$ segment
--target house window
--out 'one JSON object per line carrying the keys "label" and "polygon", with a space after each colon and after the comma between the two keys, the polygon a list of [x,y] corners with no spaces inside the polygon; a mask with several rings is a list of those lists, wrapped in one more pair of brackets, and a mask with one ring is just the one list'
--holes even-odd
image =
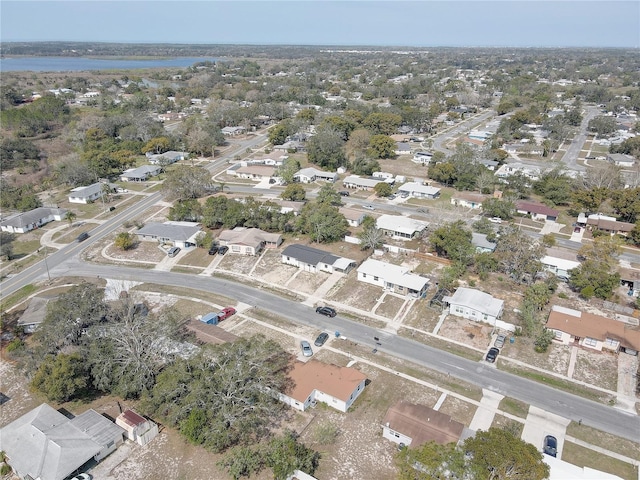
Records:
{"label": "house window", "polygon": [[113,446],[114,445],[114,441],[109,441],[106,445],[107,448],[109,448]]}
{"label": "house window", "polygon": [[487,314],[483,314],[483,320],[486,320],[484,321],[488,320],[488,316]]}
{"label": "house window", "polygon": [[592,338],[586,337],[585,337],[584,341],[584,345],[591,347],[596,347],[597,343],[597,340]]}
{"label": "house window", "polygon": [[618,347],[619,343],[619,341],[610,338],[606,338],[605,343],[607,346],[614,347]]}
{"label": "house window", "polygon": [[455,312],[458,313],[464,313],[462,307],[458,306],[455,307]]}
{"label": "house window", "polygon": [[397,438],[400,438],[400,435],[399,434],[394,432],[394,436]]}
{"label": "house window", "polygon": [[367,274],[365,273],[360,274],[362,275],[362,278],[366,278],[367,276]]}
{"label": "house window", "polygon": [[241,250],[240,246],[235,245],[231,247],[231,250],[234,252],[240,252]]}
{"label": "house window", "polygon": [[379,277],[375,276],[374,277],[374,281],[378,281],[379,279]]}
{"label": "house window", "polygon": [[564,334],[560,331],[556,330],[555,333],[555,339],[557,340],[561,340],[562,338],[562,334]]}

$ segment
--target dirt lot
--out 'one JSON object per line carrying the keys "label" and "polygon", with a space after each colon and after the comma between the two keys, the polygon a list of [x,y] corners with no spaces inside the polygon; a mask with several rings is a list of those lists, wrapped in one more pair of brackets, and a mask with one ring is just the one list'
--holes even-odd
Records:
{"label": "dirt lot", "polygon": [[586,349],[578,348],[575,369],[573,378],[579,380],[604,388],[614,391],[617,391],[617,380],[618,376],[617,359],[616,354],[605,352],[590,351]]}
{"label": "dirt lot", "polygon": [[437,333],[446,338],[458,341],[470,346],[480,349],[484,349],[488,347],[490,342],[492,329],[490,325],[466,319],[452,315],[448,315]]}
{"label": "dirt lot", "polygon": [[369,311],[374,307],[382,293],[382,288],[361,282],[357,280],[357,273],[353,270],[333,288],[328,294],[326,298],[335,302],[347,304],[347,305]]}
{"label": "dirt lot", "polygon": [[566,346],[555,344],[551,344],[546,353],[537,353],[534,349],[533,340],[523,337],[515,337],[515,343],[511,344],[504,344],[508,347],[501,354],[521,361],[529,365],[551,371],[559,374],[566,375],[568,370],[570,355],[570,351]]}

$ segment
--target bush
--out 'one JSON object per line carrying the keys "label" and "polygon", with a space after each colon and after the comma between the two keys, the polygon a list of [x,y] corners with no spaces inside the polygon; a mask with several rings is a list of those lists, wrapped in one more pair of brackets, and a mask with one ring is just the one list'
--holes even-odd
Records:
{"label": "bush", "polygon": [[7,464],[2,464],[2,465],[0,468],[0,475],[4,476],[5,475],[9,474],[12,470],[12,468]]}
{"label": "bush", "polygon": [[543,353],[547,351],[553,340],[555,336],[554,332],[545,328],[536,338],[534,342],[535,347],[535,351],[539,353]]}
{"label": "bush", "polygon": [[580,296],[585,299],[589,299],[593,297],[595,293],[595,290],[593,286],[590,285],[585,287],[580,291]]}
{"label": "bush", "polygon": [[9,353],[14,352],[23,348],[24,344],[21,339],[17,338],[16,338],[9,343],[6,348],[7,353]]}

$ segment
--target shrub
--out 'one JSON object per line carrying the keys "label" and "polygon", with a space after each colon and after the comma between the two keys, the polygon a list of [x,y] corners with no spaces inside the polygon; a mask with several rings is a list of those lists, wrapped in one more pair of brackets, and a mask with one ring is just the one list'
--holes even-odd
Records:
{"label": "shrub", "polygon": [[24,347],[24,344],[21,339],[17,338],[16,338],[9,343],[6,348],[7,353],[15,352],[16,351]]}
{"label": "shrub", "polygon": [[5,475],[9,474],[12,470],[12,468],[7,464],[2,464],[2,465],[0,468],[0,475],[4,476]]}
{"label": "shrub", "polygon": [[593,297],[595,293],[595,290],[593,286],[590,285],[585,287],[580,291],[580,296],[585,299],[589,299]]}

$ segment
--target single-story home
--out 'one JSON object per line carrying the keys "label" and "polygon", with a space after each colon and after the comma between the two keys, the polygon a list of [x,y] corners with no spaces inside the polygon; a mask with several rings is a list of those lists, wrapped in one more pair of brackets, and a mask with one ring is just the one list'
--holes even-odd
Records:
{"label": "single-story home", "polygon": [[165,112],[167,113],[158,114],[158,117],[157,117],[159,121],[164,123],[165,122],[178,121],[183,119],[186,118],[187,114],[180,112]]}
{"label": "single-story home", "polygon": [[223,127],[221,130],[224,136],[235,136],[244,134],[246,132],[246,128],[242,126],[226,126],[228,127]]}
{"label": "single-story home", "polygon": [[536,155],[542,155],[544,151],[542,147],[538,145],[534,142],[522,142],[518,143],[512,143],[503,145],[502,149],[509,153],[513,154]]}
{"label": "single-story home", "polygon": [[472,245],[475,249],[477,253],[490,253],[494,252],[497,246],[496,242],[489,241],[486,234],[476,233],[478,232],[472,232]]}
{"label": "single-story home", "polygon": [[276,145],[272,148],[277,151],[283,151],[288,152],[292,151],[297,152],[302,151],[306,151],[306,143],[301,141],[290,140],[280,145]]}
{"label": "single-story home", "polygon": [[51,301],[51,298],[36,297],[31,299],[27,308],[18,320],[17,325],[22,328],[25,333],[33,333],[43,321],[46,315],[48,303]]}
{"label": "single-story home", "polygon": [[12,233],[26,233],[42,226],[52,221],[60,221],[64,219],[67,211],[67,209],[40,207],[29,211],[21,213],[11,216],[0,222],[0,230]]}
{"label": "single-story home", "polygon": [[385,180],[380,179],[364,178],[357,175],[349,175],[343,180],[343,184],[345,188],[349,188],[363,190],[371,190],[379,183],[385,182]]}
{"label": "single-story home", "polygon": [[157,424],[141,416],[132,410],[124,410],[116,419],[116,425],[120,426],[126,433],[125,433],[128,439],[141,445],[145,445],[158,435],[158,428]]}
{"label": "single-story home", "polygon": [[419,152],[415,152],[412,161],[416,163],[426,165],[430,164],[431,161],[433,157],[433,153],[429,152],[421,151],[417,151]]}
{"label": "single-story home", "polygon": [[429,279],[425,277],[412,273],[407,267],[392,264],[373,259],[368,259],[357,268],[358,281],[382,287],[384,289],[392,292],[409,296],[421,298],[425,296],[428,287]]}
{"label": "single-story home", "polygon": [[634,157],[626,154],[615,153],[607,155],[607,160],[617,166],[628,167],[633,167],[636,161]]}
{"label": "single-story home", "polygon": [[296,244],[286,246],[282,253],[282,263],[295,266],[305,271],[316,273],[320,271],[331,273],[336,272],[347,273],[353,269],[358,264],[353,260],[335,255],[306,245]]}
{"label": "single-story home", "polygon": [[554,331],[556,341],[566,345],[576,343],[581,346],[601,351],[605,349],[615,351],[620,351],[636,356],[640,350],[640,326],[629,323],[590,313],[555,305],[553,305],[547,321],[546,328]]}
{"label": "single-story home", "polygon": [[145,225],[135,233],[141,241],[156,241],[160,243],[170,244],[182,248],[190,247],[196,245],[196,238],[201,231],[200,224],[196,222],[174,221],[168,221],[163,223],[153,222]]}
{"label": "single-story home", "polygon": [[409,143],[402,142],[398,142],[397,141],[396,146],[394,153],[397,155],[406,155],[411,153],[411,147]]}
{"label": "single-story home", "polygon": [[580,262],[562,258],[547,255],[541,258],[541,262],[545,269],[550,272],[561,278],[566,279],[569,277],[569,271],[576,268],[580,266]]}
{"label": "single-story home", "polygon": [[282,242],[282,236],[277,233],[271,233],[263,231],[257,228],[236,227],[232,230],[223,230],[220,234],[218,238],[220,245],[229,247],[229,251],[232,253],[247,255],[257,255],[265,248],[277,248]]}
{"label": "single-story home", "polygon": [[427,185],[417,182],[408,182],[399,187],[398,192],[401,194],[407,194],[412,197],[421,198],[434,199],[440,196],[440,188],[435,187]]}
{"label": "single-story home", "polygon": [[115,193],[119,186],[109,183],[97,182],[88,186],[78,187],[71,190],[68,199],[70,203],[75,203],[86,204],[91,203],[102,197],[105,193],[103,189],[104,185],[108,185],[109,190]]}
{"label": "single-story home", "polygon": [[[274,176],[276,172],[276,168],[274,166],[261,164],[263,165],[253,165],[241,166],[235,170],[235,175],[240,178],[256,180],[268,179]],[[230,168],[226,171],[229,172]]]}
{"label": "single-story home", "polygon": [[456,192],[451,196],[450,203],[453,205],[464,207],[472,209],[482,209],[482,204],[489,196],[477,193],[463,192]]}
{"label": "single-story home", "polygon": [[395,443],[415,448],[432,441],[440,445],[459,442],[465,425],[454,420],[448,415],[423,405],[414,404],[400,400],[388,409],[383,420],[383,437]]}
{"label": "single-story home", "polygon": [[294,180],[301,183],[311,183],[315,181],[322,181],[334,183],[338,180],[338,174],[335,172],[326,172],[312,167],[308,167],[300,170],[294,174]]}
{"label": "single-story home", "polygon": [[147,180],[148,178],[156,176],[161,172],[161,167],[156,165],[142,165],[142,166],[135,168],[128,169],[123,172],[120,177],[121,181],[126,182],[142,182]]}
{"label": "single-story home", "polygon": [[293,213],[295,216],[299,215],[302,209],[306,202],[302,201],[293,201],[277,199],[270,199],[267,201],[277,204],[280,208],[279,212],[283,214],[289,213]]}
{"label": "single-story home", "polygon": [[376,227],[381,230],[382,230],[385,235],[390,236],[395,239],[409,240],[419,235],[427,229],[429,224],[430,223],[399,215],[388,215],[384,214],[376,219]]}
{"label": "single-story home", "polygon": [[608,217],[598,216],[594,218],[590,215],[587,220],[586,225],[592,230],[600,230],[609,233],[612,235],[616,235],[616,234],[625,236],[635,228],[635,224],[624,222],[620,222],[616,220],[612,220],[613,217]]}
{"label": "single-story home", "polygon": [[159,154],[152,154],[149,152],[145,154],[150,164],[155,165],[167,165],[175,163],[181,160],[186,160],[189,156],[189,152],[169,151]]}
{"label": "single-story home", "polygon": [[90,460],[99,461],[123,443],[125,433],[123,429],[93,410],[89,410],[78,416],[70,419],[47,404],[42,404],[0,429],[0,450],[6,454],[7,462],[20,478],[29,478],[41,480],[63,480],[71,475]]}
{"label": "single-story home", "polygon": [[342,367],[331,364],[326,364],[316,360],[311,360],[307,362],[294,361],[288,375],[291,381],[284,392],[279,392],[279,399],[297,410],[304,411],[315,402],[323,402],[341,412],[345,413],[365,388],[367,377],[357,369],[350,367]]}
{"label": "single-story home", "polygon": [[524,201],[518,201],[516,204],[516,212],[525,215],[530,215],[532,219],[536,220],[553,221],[555,222],[560,212],[543,204]]}
{"label": "single-story home", "polygon": [[361,225],[367,215],[368,214],[360,210],[346,207],[339,207],[339,212],[344,216],[348,223],[352,227],[357,227]]}
{"label": "single-story home", "polygon": [[535,181],[539,179],[540,173],[540,168],[522,164],[520,163],[508,163],[500,166],[495,172],[495,176],[499,178],[504,179],[512,175],[520,174],[530,180]]}
{"label": "single-story home", "polygon": [[449,313],[453,315],[476,321],[480,321],[494,325],[503,313],[504,301],[493,297],[489,294],[482,292],[478,290],[459,286],[453,295],[443,297],[443,301],[449,306]]}

